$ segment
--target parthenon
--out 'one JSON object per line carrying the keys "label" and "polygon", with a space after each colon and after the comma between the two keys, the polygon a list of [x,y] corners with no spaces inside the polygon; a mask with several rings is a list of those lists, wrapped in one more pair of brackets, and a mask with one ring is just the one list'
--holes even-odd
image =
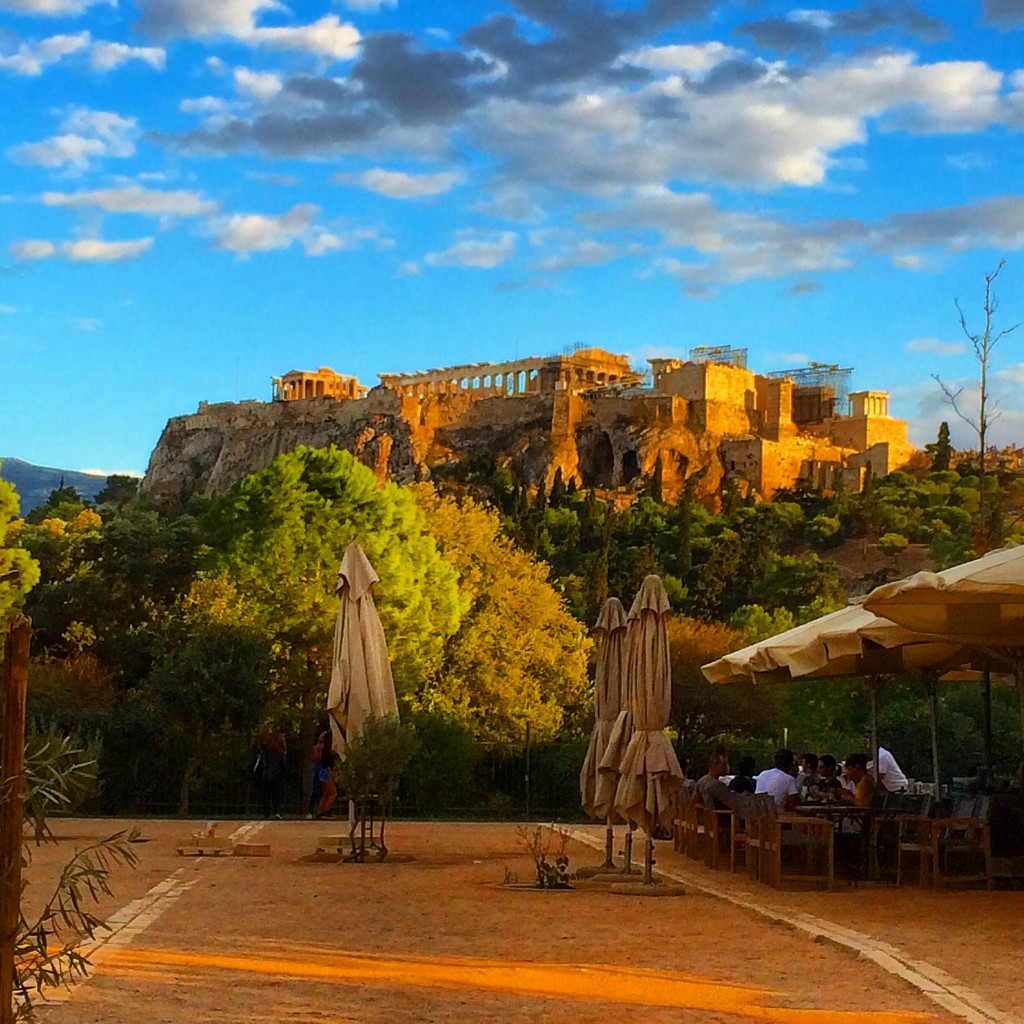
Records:
{"label": "parthenon", "polygon": [[498,363],[475,363],[403,374],[378,374],[381,384],[407,397],[425,397],[429,395],[469,392],[478,397],[513,396],[569,390],[577,391],[637,385],[643,382],[645,374],[631,370],[627,356],[613,354],[597,348],[578,349],[570,355],[547,357],[534,356]]}

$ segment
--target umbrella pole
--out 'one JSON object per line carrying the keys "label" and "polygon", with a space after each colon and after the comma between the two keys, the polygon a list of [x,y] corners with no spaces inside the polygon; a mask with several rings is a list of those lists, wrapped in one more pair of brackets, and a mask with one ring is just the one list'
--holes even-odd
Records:
{"label": "umbrella pole", "polygon": [[991,770],[993,763],[992,738],[991,672],[989,664],[985,662],[982,679],[983,719],[983,742],[985,766]]}
{"label": "umbrella pole", "polygon": [[645,847],[645,863],[643,884],[650,885],[654,883],[653,870],[653,861],[654,841],[651,833],[647,833]]}
{"label": "umbrella pole", "polygon": [[614,830],[610,813],[606,820],[605,862],[603,868],[610,870],[614,868],[613,850],[614,838]]}
{"label": "umbrella pole", "polygon": [[1022,749],[1024,753],[1024,675],[1021,657],[1019,656],[1014,658],[1013,668],[1018,700],[1018,710]]}
{"label": "umbrella pole", "polygon": [[625,834],[624,849],[624,861],[622,873],[629,876],[632,872],[631,861],[633,837],[633,826],[629,825]]}
{"label": "umbrella pole", "polygon": [[873,767],[873,774],[876,784],[879,779],[878,752],[878,692],[880,685],[880,676],[869,676],[868,681],[870,700],[871,723],[870,728],[871,732],[870,736],[871,752]]}
{"label": "umbrella pole", "polygon": [[936,799],[941,795],[941,781],[939,759],[938,732],[938,682],[934,673],[924,673],[929,699],[933,778],[935,787]]}

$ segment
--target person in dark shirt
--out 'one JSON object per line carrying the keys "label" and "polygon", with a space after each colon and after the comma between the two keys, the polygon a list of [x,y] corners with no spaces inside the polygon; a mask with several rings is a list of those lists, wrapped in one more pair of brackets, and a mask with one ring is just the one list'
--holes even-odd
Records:
{"label": "person in dark shirt", "polygon": [[754,758],[747,756],[742,756],[739,762],[738,771],[729,784],[729,789],[735,793],[746,793],[753,794],[755,790],[755,784],[753,780],[753,776],[756,765]]}

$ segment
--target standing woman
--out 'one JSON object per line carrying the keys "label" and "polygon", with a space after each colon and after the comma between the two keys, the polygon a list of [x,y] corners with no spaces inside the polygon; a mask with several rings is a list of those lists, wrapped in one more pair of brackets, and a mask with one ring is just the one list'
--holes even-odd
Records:
{"label": "standing woman", "polygon": [[260,777],[260,786],[263,817],[281,819],[281,805],[285,776],[286,754],[286,740],[281,732],[270,732],[265,735],[261,744],[260,756],[262,769]]}
{"label": "standing woman", "polygon": [[320,796],[316,811],[316,816],[321,817],[327,815],[335,802],[337,795],[337,789],[332,769],[335,761],[331,731],[324,731],[317,742],[320,747],[320,756],[316,769],[320,785]]}

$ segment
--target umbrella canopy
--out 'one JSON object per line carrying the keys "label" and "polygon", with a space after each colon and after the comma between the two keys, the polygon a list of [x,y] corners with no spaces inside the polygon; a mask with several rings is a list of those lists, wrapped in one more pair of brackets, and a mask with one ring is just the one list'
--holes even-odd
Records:
{"label": "umbrella canopy", "polygon": [[701,668],[705,676],[712,683],[783,680],[788,678],[891,673],[906,669],[931,666],[955,659],[964,646],[955,642],[940,643],[933,637],[918,634],[872,613],[862,606],[852,605],[731,653]]}
{"label": "umbrella canopy", "polygon": [[917,632],[954,638],[980,646],[1005,647],[1024,647],[1024,546],[1000,549],[977,559],[938,573],[920,572],[905,579],[878,587],[865,598],[863,607]]}
{"label": "umbrella canopy", "polygon": [[606,819],[611,813],[618,774],[601,773],[599,769],[616,721],[622,708],[622,688],[626,672],[626,648],[627,616],[619,599],[612,597],[605,602],[593,631],[599,643],[596,669],[594,699],[595,722],[580,776],[580,786],[582,805],[588,816],[598,819]]}
{"label": "umbrella canopy", "polygon": [[972,660],[972,649],[961,642],[949,641],[911,631],[858,605],[853,605],[749,646],[702,667],[703,674],[713,683],[811,678],[856,675],[866,677],[871,701],[871,737],[872,755],[877,764],[879,677],[909,670],[918,670],[927,683],[931,700],[931,735],[935,784],[939,785],[936,682],[941,678],[962,678],[962,674],[948,671]]}
{"label": "umbrella canopy", "polygon": [[671,706],[671,674],[666,617],[671,607],[659,576],[649,575],[645,579],[630,610],[627,634],[627,672],[629,703],[633,731],[620,766],[620,778],[615,799],[615,810],[623,817],[643,827],[650,835],[656,826],[670,827],[675,805],[684,777],[669,739],[663,731],[668,722]]}
{"label": "umbrella canopy", "polygon": [[872,591],[865,600],[865,607],[895,621],[944,641],[952,640],[969,644],[978,650],[1008,662],[1012,667],[1016,683],[1021,747],[1024,751],[1024,545],[1000,549],[969,562],[936,573],[922,572]]}
{"label": "umbrella canopy", "polygon": [[331,678],[327,703],[336,749],[343,754],[345,744],[360,733],[364,721],[370,715],[380,717],[399,714],[384,632],[374,604],[371,588],[379,579],[361,547],[353,541],[346,550],[340,567],[337,589],[340,601],[335,633]]}

